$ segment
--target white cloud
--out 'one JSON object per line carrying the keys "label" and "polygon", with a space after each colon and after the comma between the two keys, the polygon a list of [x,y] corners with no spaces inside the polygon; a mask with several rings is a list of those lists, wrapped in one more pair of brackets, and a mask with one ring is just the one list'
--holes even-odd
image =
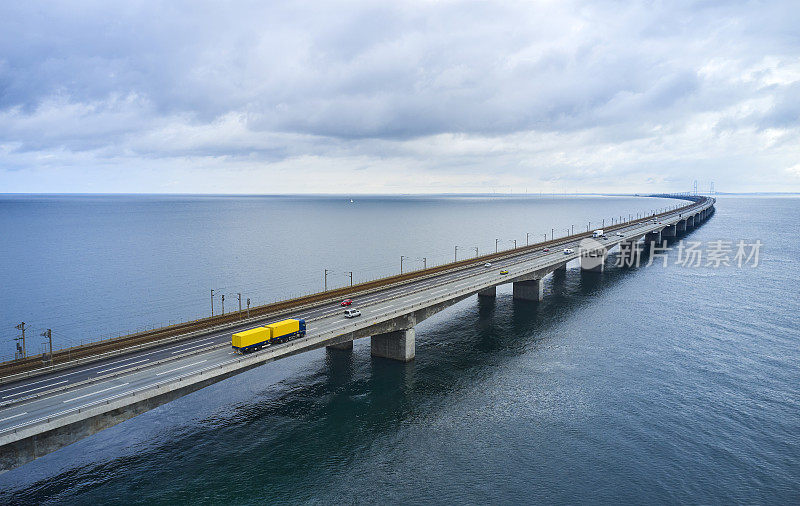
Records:
{"label": "white cloud", "polygon": [[800,156],[800,52],[796,32],[797,10],[790,1],[762,5],[722,2],[500,2],[300,3],[129,3],[122,7],[92,1],[65,6],[7,3],[0,7],[0,184],[7,191],[253,191],[350,191],[350,187],[379,192],[472,191],[494,187],[550,191],[567,189],[616,191],[686,190],[693,179],[714,180],[719,190],[786,190],[785,174]]}

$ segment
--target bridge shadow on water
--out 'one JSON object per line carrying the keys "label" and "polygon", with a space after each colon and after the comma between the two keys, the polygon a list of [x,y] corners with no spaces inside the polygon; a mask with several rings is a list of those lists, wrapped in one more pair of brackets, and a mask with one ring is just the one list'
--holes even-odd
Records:
{"label": "bridge shadow on water", "polygon": [[[603,273],[582,273],[578,268],[550,276],[545,286],[545,299],[538,303],[514,300],[508,291],[499,289],[497,298],[471,298],[425,321],[417,330],[417,359],[408,365],[369,357],[369,340],[358,341],[353,352],[319,352],[303,370],[272,384],[264,382],[264,366],[202,390],[113,428],[115,438],[124,438],[128,426],[168,415],[177,424],[148,431],[145,448],[125,448],[126,455],[97,455],[102,462],[81,465],[15,490],[4,491],[9,503],[38,502],[45,499],[68,502],[90,502],[94,499],[104,503],[253,502],[314,500],[331,481],[346,480],[348,467],[371,454],[375,445],[392,445],[402,427],[432,416],[452,398],[467,394],[478,382],[490,381],[495,369],[508,360],[533,351],[558,332],[559,326],[584,306],[630,276],[636,268],[615,268],[612,254]],[[53,454],[98,450],[89,438]],[[249,387],[255,384],[253,396],[230,396],[236,400],[224,403],[232,389]],[[222,407],[214,414],[196,418],[208,406],[202,402],[210,398]]]}

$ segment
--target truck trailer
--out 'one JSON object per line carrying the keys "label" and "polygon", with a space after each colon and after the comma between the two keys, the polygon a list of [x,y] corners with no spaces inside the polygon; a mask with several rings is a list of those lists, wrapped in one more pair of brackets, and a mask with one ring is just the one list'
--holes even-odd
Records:
{"label": "truck trailer", "polygon": [[232,334],[232,346],[235,353],[244,354],[258,350],[268,345],[283,343],[298,337],[303,337],[306,333],[306,323],[304,319],[289,319],[259,327]]}

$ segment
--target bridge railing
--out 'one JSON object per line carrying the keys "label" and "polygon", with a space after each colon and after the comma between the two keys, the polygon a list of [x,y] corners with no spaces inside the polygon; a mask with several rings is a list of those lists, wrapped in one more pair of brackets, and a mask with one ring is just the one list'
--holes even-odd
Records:
{"label": "bridge railing", "polygon": [[[113,352],[122,349],[155,344],[179,337],[189,337],[195,333],[226,326],[232,326],[313,305],[341,299],[439,274],[451,270],[456,270],[491,261],[590,236],[592,232],[583,232],[520,247],[429,267],[347,286],[288,299],[249,308],[249,318],[245,310],[191,320],[170,325],[55,350],[48,365],[43,363],[41,354],[29,356],[23,359],[11,360],[0,363],[0,379],[25,372],[46,370],[56,366]],[[708,198],[700,196],[672,196],[693,202],[681,208],[622,222],[605,228],[610,230],[645,222],[655,216],[664,216],[681,209],[687,210]]]}

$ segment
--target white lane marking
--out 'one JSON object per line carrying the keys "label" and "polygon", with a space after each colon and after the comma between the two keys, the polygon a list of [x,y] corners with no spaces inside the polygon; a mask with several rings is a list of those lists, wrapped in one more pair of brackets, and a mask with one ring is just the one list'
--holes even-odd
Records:
{"label": "white lane marking", "polygon": [[140,363],[149,361],[149,359],[145,359],[129,363],[114,367],[97,371],[96,374],[101,374],[101,373],[113,370],[122,368]]}
{"label": "white lane marking", "polygon": [[[182,344],[149,352],[124,359],[87,368],[81,368],[80,370],[29,383],[24,384],[2,390],[0,390],[0,394],[13,390],[26,387],[40,383],[73,375],[83,373],[102,367],[132,360],[142,357],[166,351],[178,347],[183,346],[187,343]],[[193,342],[202,342],[212,340],[218,338],[215,336],[196,341]],[[61,382],[54,383],[51,385],[57,385],[63,383],[63,381]]]}
{"label": "white lane marking", "polygon": [[4,399],[21,395],[53,386],[64,383],[65,383],[69,380],[64,380],[59,382],[51,384],[20,392],[1,397]]}
{"label": "white lane marking", "polygon": [[175,351],[170,354],[173,354],[182,353],[182,352],[206,346],[210,343],[204,343],[195,346],[184,348],[180,350]]}
{"label": "white lane marking", "polygon": [[7,417],[0,419],[0,422],[4,422],[4,421],[12,419],[17,417],[22,416],[27,414],[27,412],[22,412],[24,413],[21,413]]}
{"label": "white lane marking", "polygon": [[201,361],[190,364],[185,365],[180,367],[159,373],[155,375],[158,376],[169,373],[189,367],[203,363],[207,361],[207,359],[202,361]]}
{"label": "white lane marking", "polygon": [[92,392],[79,396],[69,399],[62,401],[65,403],[84,398],[93,395],[97,394],[114,389],[126,386],[130,383],[125,383],[118,385],[112,386],[104,389]]}
{"label": "white lane marking", "polygon": [[[0,390],[0,394],[13,390],[20,389],[18,388],[23,388],[40,383],[50,381],[54,379],[57,379],[57,377],[53,377],[55,378],[49,378],[41,380],[34,382],[22,384],[14,387],[9,388],[2,390]],[[72,374],[76,374],[74,373],[69,373]]]}

